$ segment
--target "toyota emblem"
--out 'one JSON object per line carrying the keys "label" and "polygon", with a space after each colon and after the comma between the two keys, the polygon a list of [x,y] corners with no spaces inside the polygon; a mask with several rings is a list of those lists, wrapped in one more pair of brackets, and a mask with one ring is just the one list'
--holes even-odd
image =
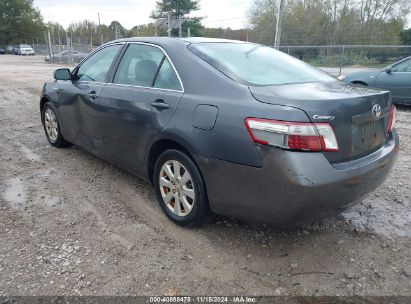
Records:
{"label": "toyota emblem", "polygon": [[373,106],[372,111],[372,115],[376,118],[378,118],[381,114],[381,106],[378,104],[377,104]]}

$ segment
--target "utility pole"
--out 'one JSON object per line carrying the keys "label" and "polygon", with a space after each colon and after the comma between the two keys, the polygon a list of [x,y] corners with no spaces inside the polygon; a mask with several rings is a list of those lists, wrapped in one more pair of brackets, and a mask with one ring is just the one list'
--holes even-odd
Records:
{"label": "utility pole", "polygon": [[46,39],[48,47],[48,51],[51,64],[52,63],[54,63],[52,51],[52,47],[51,42],[50,32],[48,31],[46,35]]}
{"label": "utility pole", "polygon": [[100,19],[100,15],[98,11],[98,24],[101,40],[101,44],[102,46],[104,42],[103,38],[103,35],[101,29]]}
{"label": "utility pole", "polygon": [[276,23],[276,27],[274,43],[274,48],[277,49],[279,48],[280,44],[281,26],[281,0],[277,0],[277,4]]}
{"label": "utility pole", "polygon": [[61,42],[59,29],[57,30],[59,45],[59,53],[61,50]]}
{"label": "utility pole", "polygon": [[67,45],[69,50],[68,61],[68,63],[72,63],[72,55],[71,57],[72,49],[72,32],[70,32],[70,37],[68,37],[68,33],[66,32]]}
{"label": "utility pole", "polygon": [[168,31],[168,37],[171,37],[171,29],[172,31],[171,26],[171,12],[168,12],[167,20],[168,26],[167,33]]}
{"label": "utility pole", "polygon": [[181,17],[180,12],[179,1],[176,1],[177,9],[177,16],[179,20],[179,36],[181,39],[182,35],[182,28]]}

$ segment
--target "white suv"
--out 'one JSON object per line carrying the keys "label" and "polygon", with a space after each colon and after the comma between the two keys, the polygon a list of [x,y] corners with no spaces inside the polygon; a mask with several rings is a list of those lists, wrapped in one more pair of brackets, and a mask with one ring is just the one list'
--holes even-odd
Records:
{"label": "white suv", "polygon": [[22,44],[18,46],[18,55],[35,55],[35,51],[34,50],[30,45]]}

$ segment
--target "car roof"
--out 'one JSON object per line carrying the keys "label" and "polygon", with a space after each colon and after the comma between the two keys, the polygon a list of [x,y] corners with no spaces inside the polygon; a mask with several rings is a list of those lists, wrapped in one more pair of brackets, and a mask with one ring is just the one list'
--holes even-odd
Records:
{"label": "car roof", "polygon": [[227,42],[236,43],[246,43],[243,41],[233,40],[213,38],[197,37],[175,38],[177,37],[134,37],[130,38],[119,39],[108,43],[121,42],[142,42],[155,44],[161,46],[176,46],[184,44],[185,45],[197,43],[212,43],[210,42],[219,43],[229,43]]}

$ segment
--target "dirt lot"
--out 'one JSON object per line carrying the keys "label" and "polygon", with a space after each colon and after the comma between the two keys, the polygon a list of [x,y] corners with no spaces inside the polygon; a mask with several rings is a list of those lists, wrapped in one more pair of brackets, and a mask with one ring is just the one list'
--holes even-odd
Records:
{"label": "dirt lot", "polygon": [[361,204],[354,207],[336,219],[331,219],[298,229],[284,231],[262,225],[252,225],[227,218],[217,217],[200,229],[188,230],[177,227],[166,219],[158,206],[153,192],[148,184],[78,148],[56,149],[48,145],[40,123],[38,102],[43,82],[50,79],[55,66],[45,64],[40,57],[0,56],[0,295],[143,295],[166,294],[284,295],[411,295],[411,108],[399,108],[397,128],[401,139],[401,154],[389,180]]}

